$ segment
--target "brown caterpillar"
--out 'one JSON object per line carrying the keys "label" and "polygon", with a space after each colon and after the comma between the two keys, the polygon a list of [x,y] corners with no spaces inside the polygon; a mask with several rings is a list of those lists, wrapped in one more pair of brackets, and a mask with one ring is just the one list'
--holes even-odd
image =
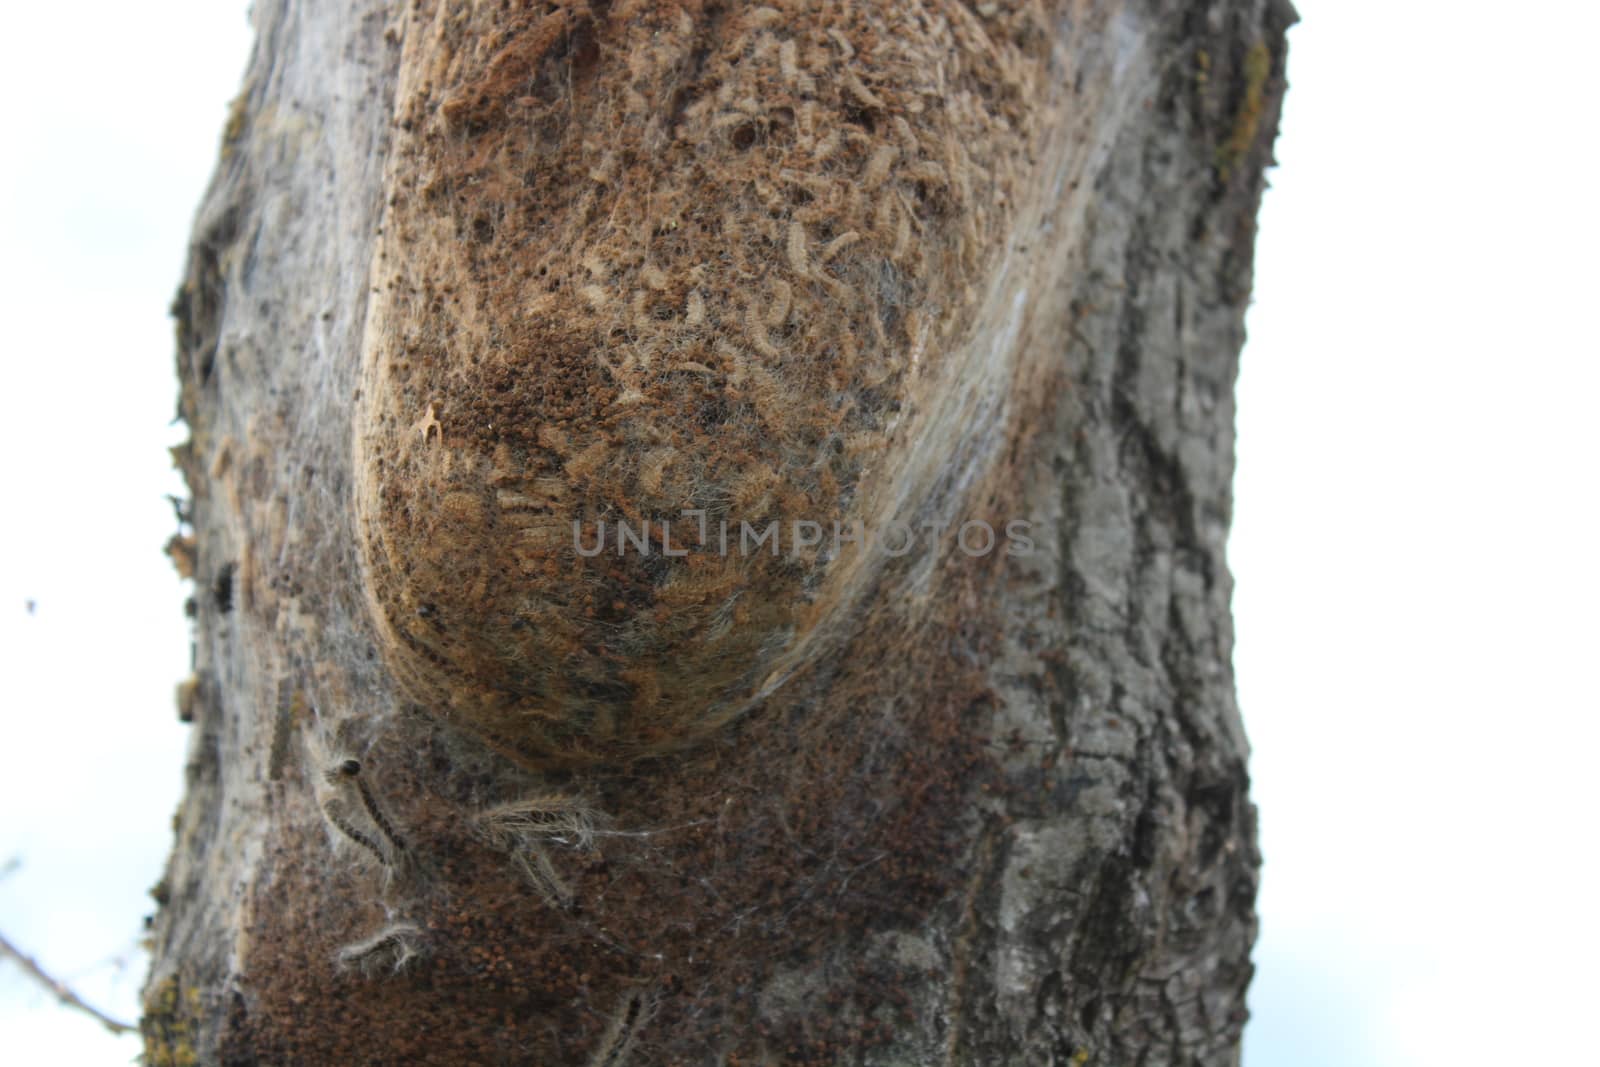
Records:
{"label": "brown caterpillar", "polygon": [[[1037,133],[1054,122],[1048,98],[1021,92],[1048,70],[1048,32],[988,37],[959,0],[874,4],[781,2],[752,10],[630,0],[602,6],[576,0],[519,8],[422,0],[407,7],[385,220],[368,309],[356,433],[356,497],[365,587],[387,661],[410,697],[532,768],[588,764],[668,751],[719,728],[843,633],[883,566],[868,550],[739,553],[689,536],[706,522],[779,526],[787,550],[795,523],[920,521],[952,512],[995,444],[1018,362],[1016,279],[991,269],[1014,232],[1033,232],[1040,219],[1012,217],[1051,176]],[[575,550],[604,521],[613,537],[593,556]],[[716,124],[732,106],[744,117],[730,132]],[[623,542],[617,522],[650,535]]]}
{"label": "brown caterpillar", "polygon": [[367,834],[353,825],[333,801],[325,799],[322,804],[322,811],[325,819],[346,838],[375,858],[380,865],[388,866],[390,860],[384,850]]}
{"label": "brown caterpillar", "polygon": [[[388,851],[379,853],[386,863],[392,866],[400,864],[410,851],[406,844],[382,809],[366,780],[361,775],[362,765],[358,759],[346,757],[336,761],[324,774],[329,785],[342,789],[353,789],[360,803],[388,846]],[[347,835],[355,839],[356,835],[346,827],[336,823]]]}
{"label": "brown caterpillar", "polygon": [[592,846],[597,824],[602,818],[587,802],[576,796],[551,793],[527,797],[480,812],[474,820],[474,828],[485,843],[510,855],[513,866],[548,906],[560,910],[571,909],[577,897],[557,870],[547,852],[550,842],[586,849]]}

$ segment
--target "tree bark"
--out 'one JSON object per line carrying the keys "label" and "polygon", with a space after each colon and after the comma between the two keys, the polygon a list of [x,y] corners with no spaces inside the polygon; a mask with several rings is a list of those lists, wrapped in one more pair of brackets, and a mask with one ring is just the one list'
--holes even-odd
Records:
{"label": "tree bark", "polygon": [[[1226,539],[1233,463],[1233,387],[1250,285],[1254,224],[1282,96],[1289,7],[1280,0],[700,4],[315,4],[258,0],[258,41],[199,220],[176,313],[196,587],[194,740],[158,917],[143,1025],[150,1064],[1237,1064],[1260,860],[1232,674]],[[570,526],[675,520],[683,507],[780,523],[781,556],[665,550],[580,557]],[[791,548],[797,520],[922,530],[926,549],[900,556],[839,544]],[[964,551],[962,523],[1021,519],[1033,551]]]}

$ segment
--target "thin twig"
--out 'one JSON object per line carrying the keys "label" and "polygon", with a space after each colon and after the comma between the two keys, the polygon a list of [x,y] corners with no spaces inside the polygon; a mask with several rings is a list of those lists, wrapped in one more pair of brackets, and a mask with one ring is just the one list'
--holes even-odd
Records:
{"label": "thin twig", "polygon": [[135,1027],[112,1018],[86,1002],[64,983],[52,977],[34,960],[15,947],[4,935],[0,933],[0,952],[17,962],[29,975],[53,994],[62,1004],[79,1010],[93,1017],[115,1035],[137,1032]]}

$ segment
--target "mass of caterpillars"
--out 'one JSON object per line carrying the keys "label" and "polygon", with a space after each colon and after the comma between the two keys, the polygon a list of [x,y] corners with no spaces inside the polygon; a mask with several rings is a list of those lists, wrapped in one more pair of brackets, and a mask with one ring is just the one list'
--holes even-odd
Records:
{"label": "mass of caterpillars", "polygon": [[674,521],[684,508],[735,521],[850,520],[863,472],[888,448],[921,380],[968,326],[987,263],[1000,247],[1035,138],[1028,101],[1044,68],[1045,16],[1028,7],[980,18],[959,1],[777,4],[694,14],[694,5],[556,3],[505,14],[418,5],[408,31],[392,180],[370,337],[372,377],[362,399],[367,486],[359,495],[372,596],[385,622],[384,651],[414,699],[441,708],[529,765],[580,764],[668,750],[719,727],[763,681],[763,668],[819,620],[805,610],[830,561],[815,549],[794,557],[574,555],[572,523]]}

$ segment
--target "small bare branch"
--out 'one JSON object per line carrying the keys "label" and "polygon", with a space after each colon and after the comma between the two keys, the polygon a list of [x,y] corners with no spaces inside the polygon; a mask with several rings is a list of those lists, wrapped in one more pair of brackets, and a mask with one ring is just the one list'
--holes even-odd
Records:
{"label": "small bare branch", "polygon": [[114,1035],[137,1032],[135,1027],[115,1019],[89,1004],[64,983],[50,975],[33,959],[22,952],[5,937],[0,934],[0,953],[12,959],[32,978],[65,1006],[76,1009],[94,1018]]}

